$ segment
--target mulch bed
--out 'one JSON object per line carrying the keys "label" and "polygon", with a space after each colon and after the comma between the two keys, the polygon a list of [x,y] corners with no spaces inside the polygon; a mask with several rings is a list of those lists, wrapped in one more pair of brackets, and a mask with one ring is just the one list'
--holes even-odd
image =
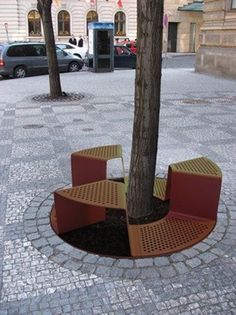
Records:
{"label": "mulch bed", "polygon": [[[105,255],[119,257],[130,257],[130,252],[125,212],[124,210],[106,209],[106,220],[102,222],[68,232],[61,235],[60,236],[63,240],[73,246],[83,250],[101,255]],[[141,224],[153,222],[162,219],[168,212],[169,206],[169,202],[163,202],[153,197],[154,208],[153,206],[153,212],[149,216],[143,217],[138,220],[133,219],[129,220],[132,224]]]}

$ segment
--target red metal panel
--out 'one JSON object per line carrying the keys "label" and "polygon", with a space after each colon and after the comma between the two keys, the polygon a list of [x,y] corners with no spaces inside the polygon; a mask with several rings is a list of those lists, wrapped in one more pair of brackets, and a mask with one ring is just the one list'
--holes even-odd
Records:
{"label": "red metal panel", "polygon": [[55,192],[54,194],[56,218],[58,234],[61,234],[78,228],[96,223],[105,220],[105,208],[82,204],[72,200],[70,200],[61,196]]}
{"label": "red metal panel", "polygon": [[217,220],[217,211],[220,194],[221,184],[221,178],[212,177],[204,176],[199,176],[195,174],[180,173],[172,171],[171,178],[170,208],[170,212],[175,212],[181,214],[185,216],[194,217],[203,219]]}
{"label": "red metal panel", "polygon": [[72,180],[72,184],[73,186],[77,186],[106,179],[106,161],[82,156],[77,155],[73,154],[71,156],[71,162]]}

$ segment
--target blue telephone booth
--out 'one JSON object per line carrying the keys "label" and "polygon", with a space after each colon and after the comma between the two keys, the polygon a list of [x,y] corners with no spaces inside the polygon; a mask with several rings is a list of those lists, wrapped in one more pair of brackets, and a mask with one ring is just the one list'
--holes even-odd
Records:
{"label": "blue telephone booth", "polygon": [[89,36],[88,35],[89,41],[89,70],[96,72],[110,72],[114,71],[114,38],[113,31],[114,27],[113,23],[108,22],[93,22],[88,24]]}

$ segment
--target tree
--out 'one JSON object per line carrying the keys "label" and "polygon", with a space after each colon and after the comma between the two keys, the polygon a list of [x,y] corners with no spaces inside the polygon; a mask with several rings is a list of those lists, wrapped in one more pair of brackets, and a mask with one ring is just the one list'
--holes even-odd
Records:
{"label": "tree", "polygon": [[137,61],[135,85],[135,103],[131,160],[129,176],[129,182],[127,200],[127,208],[131,217],[136,218],[146,216],[152,212],[153,204],[153,189],[155,174],[159,123],[161,78],[162,48],[163,9],[163,0],[137,0],[137,47]]}
{"label": "tree", "polygon": [[51,12],[52,0],[37,0],[37,8],[41,17],[42,21],[45,39],[48,62],[49,77],[50,95],[53,99],[54,98],[62,96],[62,93],[60,80],[58,64],[57,59],[55,42],[53,30],[52,19]]}

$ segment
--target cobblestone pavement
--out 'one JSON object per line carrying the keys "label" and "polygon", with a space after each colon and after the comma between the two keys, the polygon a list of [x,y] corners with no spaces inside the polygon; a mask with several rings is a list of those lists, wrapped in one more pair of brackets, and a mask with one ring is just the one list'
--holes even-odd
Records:
{"label": "cobblestone pavement", "polygon": [[[70,184],[70,153],[84,148],[108,144],[122,144],[124,151],[125,168],[128,172],[129,165],[133,110],[134,74],[133,70],[102,74],[84,72],[61,75],[63,90],[72,93],[80,93],[84,95],[84,99],[67,102],[45,102],[41,98],[31,99],[49,92],[47,75],[16,80],[0,80],[0,277],[1,281],[0,314],[56,314],[197,314],[236,314],[236,179],[236,97],[235,82],[194,73],[192,69],[164,69],[163,73],[162,88],[162,103],[157,170],[158,174],[165,174],[170,163],[205,155],[215,161],[223,170],[223,185],[218,214],[218,222],[213,232],[205,240],[191,248],[169,256],[143,259],[118,259],[94,255],[73,248],[56,236],[50,226],[48,216],[53,200],[52,192],[56,189]],[[109,176],[119,176],[115,163],[109,163]]]}

